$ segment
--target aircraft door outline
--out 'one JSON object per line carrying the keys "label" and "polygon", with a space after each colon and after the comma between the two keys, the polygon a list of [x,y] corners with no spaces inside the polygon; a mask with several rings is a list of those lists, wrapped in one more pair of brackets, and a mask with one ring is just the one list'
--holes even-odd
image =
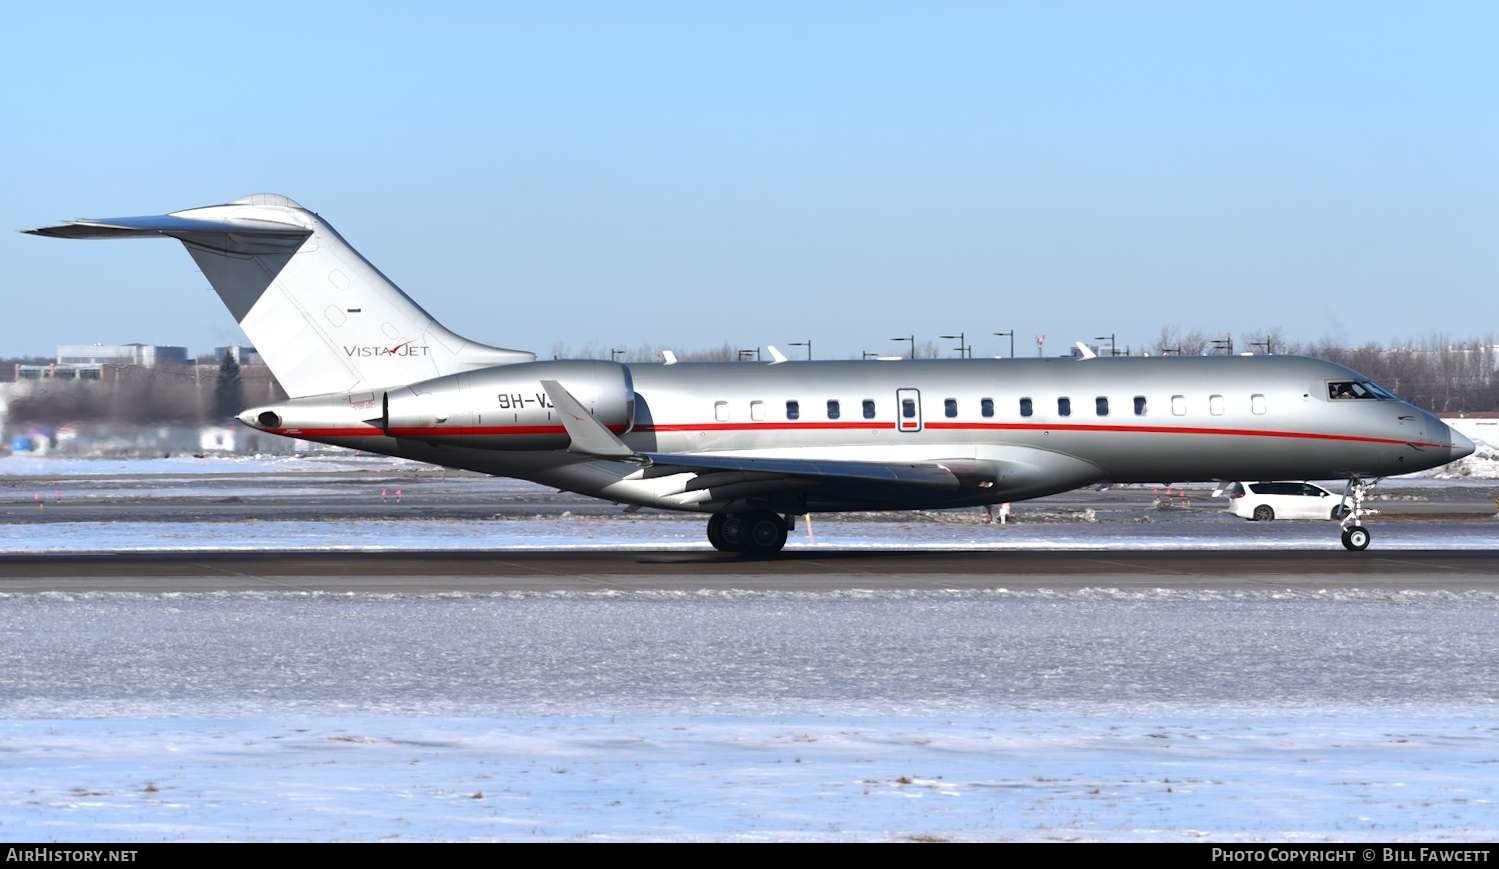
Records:
{"label": "aircraft door outline", "polygon": [[906,433],[918,433],[922,431],[923,427],[920,393],[918,389],[912,388],[901,388],[897,390],[896,413],[896,430]]}

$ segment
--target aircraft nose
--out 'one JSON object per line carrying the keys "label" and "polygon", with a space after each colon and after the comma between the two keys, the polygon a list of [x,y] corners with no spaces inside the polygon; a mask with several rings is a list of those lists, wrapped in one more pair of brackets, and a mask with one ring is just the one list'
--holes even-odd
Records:
{"label": "aircraft nose", "polygon": [[1449,426],[1448,430],[1450,437],[1450,448],[1451,460],[1460,459],[1472,454],[1475,450],[1475,444],[1464,435]]}

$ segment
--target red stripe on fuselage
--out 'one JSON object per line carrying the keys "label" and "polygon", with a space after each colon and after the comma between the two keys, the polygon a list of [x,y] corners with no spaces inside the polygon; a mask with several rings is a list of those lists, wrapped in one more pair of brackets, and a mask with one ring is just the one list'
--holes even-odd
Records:
{"label": "red stripe on fuselage", "polygon": [[[1129,425],[1023,423],[926,422],[926,430],[1093,432],[1276,438],[1337,441],[1440,448],[1448,444],[1345,434],[1275,430]],[[688,424],[643,424],[633,430],[638,433],[741,431],[849,430],[889,430],[892,423],[875,421],[847,422],[781,422],[700,423]],[[388,437],[443,437],[541,435],[566,434],[561,425],[539,426],[392,427]],[[337,428],[269,429],[271,433],[294,437],[321,438],[387,437],[387,431],[373,427]],[[623,433],[623,426],[610,425],[611,432]]]}
{"label": "red stripe on fuselage", "polygon": [[1446,446],[1445,444],[1356,435],[1275,430],[1128,425],[1023,423],[961,423],[927,422],[926,429],[1053,431],[1140,433],[1172,434],[1330,440],[1430,447]]}
{"label": "red stripe on fuselage", "polygon": [[774,430],[853,430],[888,429],[891,424],[879,422],[849,422],[788,421],[782,422],[707,423],[697,424],[648,424],[640,425],[635,428],[635,432],[729,431]]}

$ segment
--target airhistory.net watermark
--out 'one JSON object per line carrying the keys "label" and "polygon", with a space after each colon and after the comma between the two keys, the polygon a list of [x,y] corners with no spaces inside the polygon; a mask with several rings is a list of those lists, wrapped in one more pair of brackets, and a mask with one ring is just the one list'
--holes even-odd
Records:
{"label": "airhistory.net watermark", "polygon": [[6,849],[5,862],[63,862],[70,863],[109,862],[132,862],[136,861],[137,850],[92,850],[40,847],[19,848],[11,847]]}

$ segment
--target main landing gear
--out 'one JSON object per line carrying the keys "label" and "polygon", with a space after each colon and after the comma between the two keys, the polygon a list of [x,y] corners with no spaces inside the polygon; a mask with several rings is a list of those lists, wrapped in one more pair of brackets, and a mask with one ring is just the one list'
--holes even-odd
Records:
{"label": "main landing gear", "polygon": [[787,520],[775,512],[764,510],[739,513],[716,513],[707,522],[707,534],[710,544],[720,551],[762,556],[775,554],[784,547],[790,526]]}
{"label": "main landing gear", "polygon": [[1343,514],[1342,522],[1341,541],[1344,547],[1351,551],[1362,551],[1368,548],[1372,536],[1362,520],[1365,515],[1373,515],[1376,511],[1363,508],[1363,501],[1368,491],[1372,490],[1378,481],[1366,482],[1356,477],[1350,479],[1345,487],[1341,503],[1334,510],[1334,515]]}

